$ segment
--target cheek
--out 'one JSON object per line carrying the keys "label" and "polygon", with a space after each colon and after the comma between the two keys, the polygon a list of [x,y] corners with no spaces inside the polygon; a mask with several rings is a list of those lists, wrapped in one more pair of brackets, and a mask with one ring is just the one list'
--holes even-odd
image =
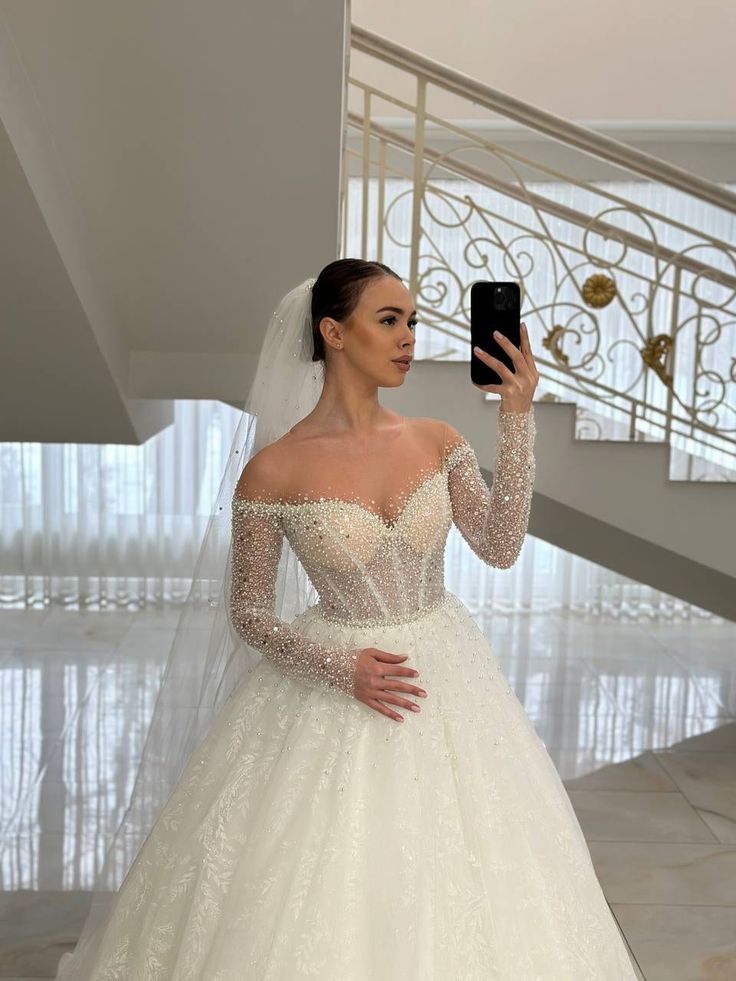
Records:
{"label": "cheek", "polygon": [[368,326],[362,327],[356,329],[354,338],[356,342],[352,347],[354,359],[363,366],[369,367],[378,360],[386,358],[391,347],[391,343],[389,335],[385,328]]}

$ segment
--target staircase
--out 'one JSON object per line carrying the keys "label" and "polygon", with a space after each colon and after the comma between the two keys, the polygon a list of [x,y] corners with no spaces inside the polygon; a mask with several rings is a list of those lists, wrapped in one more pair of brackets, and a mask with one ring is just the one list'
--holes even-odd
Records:
{"label": "staircase", "polygon": [[[495,450],[495,410],[469,380],[469,292],[476,279],[517,280],[522,289],[522,310],[541,378],[537,392],[537,473],[530,534],[727,618],[736,619],[736,338],[736,188],[714,183],[616,140],[549,114],[353,25],[342,195],[342,253],[386,262],[402,276],[414,296],[420,322],[411,379],[399,389],[381,392],[384,403],[410,415],[443,415],[470,439],[489,478]],[[464,125],[431,111],[436,96],[468,102],[468,118],[482,106],[489,116]],[[381,66],[391,65],[392,91],[381,88]],[[698,222],[683,220],[685,200]],[[668,201],[675,213],[656,209]]]}

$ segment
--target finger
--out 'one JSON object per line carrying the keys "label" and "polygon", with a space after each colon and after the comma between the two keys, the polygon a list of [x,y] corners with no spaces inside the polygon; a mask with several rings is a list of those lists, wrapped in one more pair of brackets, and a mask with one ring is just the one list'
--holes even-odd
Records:
{"label": "finger", "polygon": [[522,346],[522,353],[532,374],[536,371],[536,367],[534,357],[532,351],[527,327],[525,323],[522,323],[522,334],[521,338]]}
{"label": "finger", "polygon": [[417,706],[415,702],[396,696],[385,693],[380,696],[381,700],[385,703],[387,702],[400,707],[415,711],[419,710],[419,706]]}
{"label": "finger", "polygon": [[[517,348],[506,338],[507,344],[506,349],[512,358],[514,370],[507,369],[509,375],[505,375],[498,368],[496,369],[503,377],[508,379],[510,385],[518,384],[522,379],[531,380],[534,378],[535,368],[530,354],[528,355]],[[497,364],[505,366],[502,361],[496,361]],[[530,366],[530,359],[532,363]]]}
{"label": "finger", "polygon": [[424,697],[426,696],[426,692],[422,688],[401,682],[388,682],[385,690],[394,690],[403,692],[417,696]]}
{"label": "finger", "polygon": [[518,357],[519,350],[507,336],[497,330],[493,330],[493,336],[497,343],[512,356],[516,353]]}
{"label": "finger", "polygon": [[399,722],[404,722],[404,717],[399,714],[392,711],[385,707],[381,702],[376,699],[369,699],[367,703],[368,704],[377,711],[386,716]]}
{"label": "finger", "polygon": [[[502,396],[506,394],[507,386],[499,384],[492,384],[482,385],[476,382],[471,382],[478,390]],[[487,364],[491,361],[498,363],[492,356],[478,347],[474,345],[473,352],[477,358]]]}
{"label": "finger", "polygon": [[396,666],[392,668],[390,667],[384,670],[379,668],[379,676],[386,678],[397,676],[402,677],[418,677],[418,671],[414,669],[402,666]]}
{"label": "finger", "polygon": [[516,373],[512,370],[500,360],[489,354],[485,353],[485,358],[483,359],[493,367],[500,376],[508,381],[513,381]]}
{"label": "finger", "polygon": [[[508,338],[494,330],[494,336],[503,349],[508,353],[517,369],[521,366],[528,366],[522,351]],[[523,339],[520,336],[520,341]]]}
{"label": "finger", "polygon": [[391,663],[391,659],[395,657],[405,659],[410,655],[406,654],[399,654],[374,648],[373,651],[373,657],[377,660]]}

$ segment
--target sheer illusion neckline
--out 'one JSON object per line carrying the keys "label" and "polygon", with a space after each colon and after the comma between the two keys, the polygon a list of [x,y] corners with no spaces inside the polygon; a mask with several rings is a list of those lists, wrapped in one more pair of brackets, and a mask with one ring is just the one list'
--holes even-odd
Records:
{"label": "sheer illusion neckline", "polygon": [[[386,529],[391,530],[396,526],[414,498],[423,487],[443,473],[445,468],[443,463],[441,467],[431,472],[419,481],[404,499],[403,503],[395,517],[391,518],[386,518],[383,513],[374,510],[361,502],[328,495],[321,495],[317,498],[304,499],[296,502],[283,501],[283,505],[290,508],[308,507],[320,504],[333,504],[345,507],[353,507],[378,520]],[[397,439],[405,435],[407,428],[407,416],[402,416],[396,437]]]}
{"label": "sheer illusion neckline", "polygon": [[409,492],[395,517],[388,518],[361,502],[335,496],[323,495],[297,501],[279,501],[259,500],[251,498],[234,498],[237,506],[246,508],[250,506],[277,514],[286,510],[291,511],[318,506],[332,505],[355,510],[367,515],[381,525],[386,532],[393,532],[400,524],[413,502],[423,489],[433,481],[446,476],[454,465],[454,461],[466,452],[472,452],[470,445],[464,441],[450,452],[440,465],[417,482]]}
{"label": "sheer illusion neckline", "polygon": [[310,499],[297,502],[282,502],[285,507],[292,508],[311,507],[324,504],[333,504],[344,507],[350,507],[365,513],[375,519],[389,531],[393,530],[399,523],[414,499],[424,487],[434,480],[444,475],[445,469],[444,463],[441,468],[429,473],[416,484],[408,494],[395,517],[388,518],[361,502],[338,497],[324,496],[314,499]]}

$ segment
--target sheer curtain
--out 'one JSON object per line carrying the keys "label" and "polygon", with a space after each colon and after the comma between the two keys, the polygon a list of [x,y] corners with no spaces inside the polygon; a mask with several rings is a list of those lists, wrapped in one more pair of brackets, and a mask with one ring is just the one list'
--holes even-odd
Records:
{"label": "sheer curtain", "polygon": [[226,461],[240,411],[217,401],[176,402],[174,423],[141,446],[70,444],[0,443],[0,607],[44,607],[54,602],[73,608],[137,607],[185,599],[194,563]]}

